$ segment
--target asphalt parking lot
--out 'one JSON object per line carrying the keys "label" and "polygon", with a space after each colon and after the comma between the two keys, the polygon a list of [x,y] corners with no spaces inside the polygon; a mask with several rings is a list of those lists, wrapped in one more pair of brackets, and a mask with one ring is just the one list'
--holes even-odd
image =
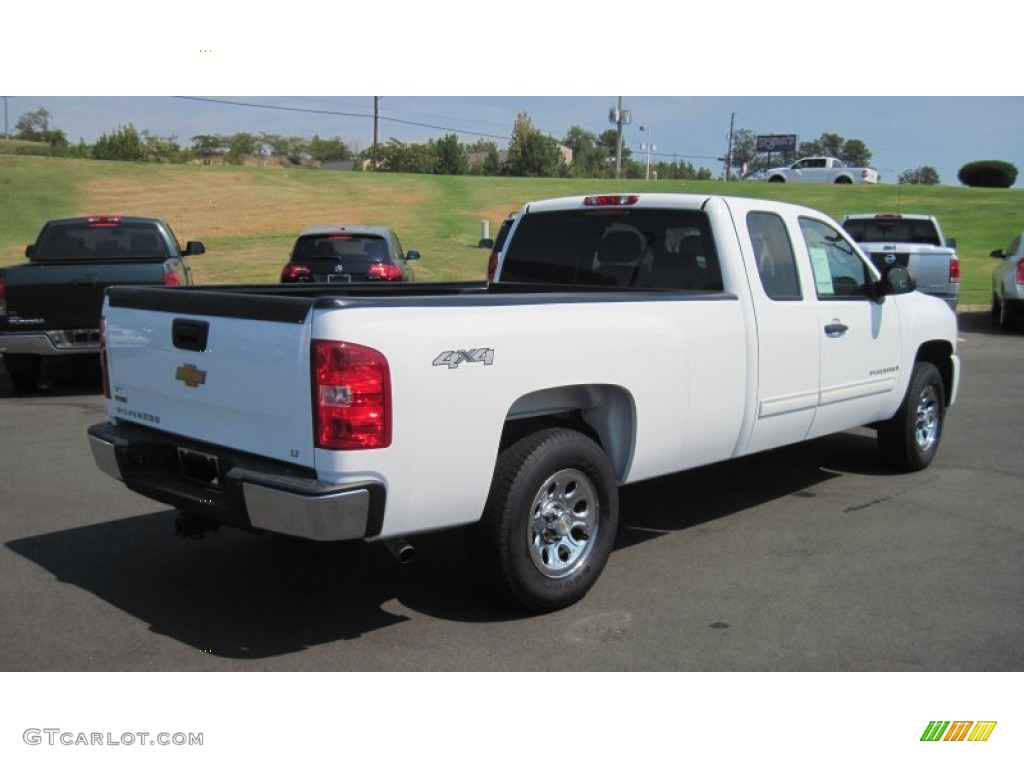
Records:
{"label": "asphalt parking lot", "polygon": [[986,312],[961,313],[962,389],[935,462],[923,474],[890,475],[877,468],[873,435],[864,429],[622,489],[622,529],[609,565],[597,586],[583,602],[550,616],[524,617],[494,607],[479,587],[457,531],[419,538],[416,562],[402,567],[381,547],[360,544],[320,545],[223,529],[198,542],[173,536],[174,511],[132,493],[96,469],[85,438],[86,427],[105,418],[96,370],[90,366],[55,366],[46,389],[32,396],[17,396],[0,372],[0,444],[3,490],[0,500],[0,671],[43,670],[468,670],[791,670],[1024,671],[1024,522],[1020,501],[1024,467],[1019,419],[1024,410],[1024,334],[1000,334]]}

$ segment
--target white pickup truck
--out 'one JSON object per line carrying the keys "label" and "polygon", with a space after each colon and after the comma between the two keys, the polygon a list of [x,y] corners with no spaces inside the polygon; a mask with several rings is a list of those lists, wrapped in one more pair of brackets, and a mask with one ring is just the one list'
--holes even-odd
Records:
{"label": "white pickup truck", "polygon": [[471,541],[499,592],[529,612],[557,609],[582,598],[601,574],[616,536],[619,486],[864,425],[877,426],[882,459],[896,470],[922,470],[933,458],[960,381],[955,318],[939,300],[913,291],[912,277],[898,265],[881,274],[833,220],[813,210],[783,203],[717,196],[642,193],[565,198],[531,203],[521,208],[494,266],[493,282],[443,284],[113,288],[106,295],[103,336],[108,419],[88,429],[97,466],[137,492],[180,509],[181,533],[195,533],[222,524],[319,540],[381,540],[403,558],[411,552],[404,536],[458,526],[471,526]]}
{"label": "white pickup truck", "polygon": [[764,176],[769,182],[780,183],[824,183],[847,184],[877,184],[879,180],[878,170],[867,167],[849,167],[835,157],[806,157],[789,166],[773,168],[765,172]]}

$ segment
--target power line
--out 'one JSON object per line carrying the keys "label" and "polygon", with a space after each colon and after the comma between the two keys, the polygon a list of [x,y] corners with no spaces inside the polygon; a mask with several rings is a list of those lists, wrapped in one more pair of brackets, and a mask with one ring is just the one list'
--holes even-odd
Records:
{"label": "power line", "polygon": [[[264,109],[279,111],[304,113],[373,119],[373,115],[369,113],[352,112],[289,106],[273,105],[203,97],[177,96],[178,99],[244,107]],[[379,120],[395,123],[487,138],[506,140],[511,138],[507,135],[499,135],[391,117],[380,115]]]}

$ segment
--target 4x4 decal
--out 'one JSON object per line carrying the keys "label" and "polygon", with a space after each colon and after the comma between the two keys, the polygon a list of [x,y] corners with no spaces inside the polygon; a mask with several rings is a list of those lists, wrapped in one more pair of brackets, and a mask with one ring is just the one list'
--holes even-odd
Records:
{"label": "4x4 decal", "polygon": [[481,362],[486,366],[492,365],[494,360],[494,350],[490,348],[475,348],[467,350],[450,350],[440,353],[433,361],[432,366],[446,366],[450,369],[456,369],[462,362],[473,363],[477,363]]}

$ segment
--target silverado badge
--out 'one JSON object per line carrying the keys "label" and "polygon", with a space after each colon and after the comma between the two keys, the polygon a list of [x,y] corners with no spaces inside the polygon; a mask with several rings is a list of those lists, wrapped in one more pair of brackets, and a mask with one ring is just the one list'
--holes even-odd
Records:
{"label": "silverado badge", "polygon": [[175,379],[183,382],[187,387],[196,388],[205,383],[207,372],[199,369],[194,364],[185,364],[176,369]]}

